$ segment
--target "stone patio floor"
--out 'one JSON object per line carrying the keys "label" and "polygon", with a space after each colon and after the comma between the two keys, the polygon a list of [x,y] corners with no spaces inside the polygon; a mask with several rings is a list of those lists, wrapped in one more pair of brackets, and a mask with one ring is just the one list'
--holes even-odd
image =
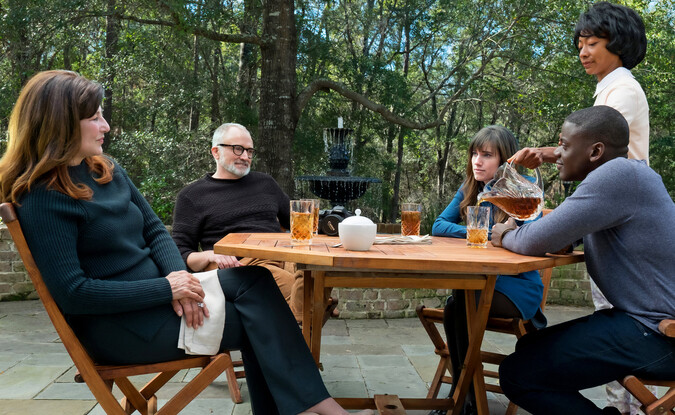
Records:
{"label": "stone patio floor", "polygon": [[[331,319],[323,330],[321,360],[324,367],[322,375],[329,391],[333,396],[348,397],[362,397],[385,393],[396,394],[402,397],[424,397],[438,361],[430,341],[418,320],[413,319],[354,320]],[[75,369],[39,301],[0,302],[0,415],[46,414],[55,415],[91,414],[98,415],[103,413],[86,386],[73,381]],[[244,402],[235,406],[229,398],[226,381],[223,374],[180,414],[246,415],[251,413],[246,382],[239,380]],[[546,310],[550,325],[590,313],[592,309],[551,305]],[[497,333],[487,332],[483,349],[505,352],[513,351],[516,337]],[[508,403],[504,396],[488,393],[491,414],[502,415]],[[583,392],[600,406],[604,406],[605,400],[604,388],[598,387]],[[190,377],[190,372],[177,375],[174,379],[175,387],[167,384],[168,391],[175,390],[183,380]],[[158,397],[160,408],[167,395],[160,393]],[[428,411],[408,411],[409,414],[423,415]],[[527,414],[523,409],[517,414]],[[447,393],[448,389],[442,389],[441,393]]]}

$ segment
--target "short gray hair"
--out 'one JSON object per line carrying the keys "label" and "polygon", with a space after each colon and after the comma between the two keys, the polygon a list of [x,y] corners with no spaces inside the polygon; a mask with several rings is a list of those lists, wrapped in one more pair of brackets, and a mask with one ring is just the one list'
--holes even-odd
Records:
{"label": "short gray hair", "polygon": [[218,127],[215,131],[213,135],[212,142],[212,148],[222,143],[222,140],[226,133],[232,128],[238,128],[246,132],[251,135],[247,128],[240,124],[236,123],[225,123]]}

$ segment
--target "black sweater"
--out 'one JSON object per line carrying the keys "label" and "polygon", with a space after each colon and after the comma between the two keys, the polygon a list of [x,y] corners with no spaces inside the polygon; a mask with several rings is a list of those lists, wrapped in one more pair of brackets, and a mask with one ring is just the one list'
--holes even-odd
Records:
{"label": "black sweater", "polygon": [[187,186],[179,192],[175,206],[172,236],[184,260],[187,261],[188,255],[199,250],[211,250],[216,242],[229,233],[250,232],[277,232],[281,230],[280,225],[286,228],[290,228],[290,206],[288,197],[271,176],[258,172],[252,172],[240,179],[233,180],[223,179],[214,179],[210,173]]}
{"label": "black sweater", "polygon": [[[45,185],[37,185],[21,198],[17,213],[35,261],[52,296],[72,323],[75,317],[82,322],[101,314],[119,315],[119,323],[144,337],[150,337],[173,312],[170,306],[172,295],[169,281],[165,278],[170,272],[186,268],[165,227],[119,165],[115,165],[112,182],[101,185],[95,182],[85,162],[78,166],[70,167],[69,172],[74,182],[84,183],[94,191],[91,200],[77,200],[55,190],[48,190]],[[123,317],[126,312],[140,311],[154,314],[157,324],[150,327],[137,326],[132,319]]]}

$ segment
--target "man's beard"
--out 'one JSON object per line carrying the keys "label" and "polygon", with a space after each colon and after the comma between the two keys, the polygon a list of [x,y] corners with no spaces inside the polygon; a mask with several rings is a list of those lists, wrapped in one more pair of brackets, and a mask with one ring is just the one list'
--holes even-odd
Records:
{"label": "man's beard", "polygon": [[250,163],[247,168],[243,169],[243,170],[239,168],[234,164],[229,164],[225,166],[225,169],[229,172],[240,178],[246,176],[250,171]]}
{"label": "man's beard", "polygon": [[247,168],[244,169],[237,167],[235,163],[227,163],[223,160],[222,159],[218,161],[224,169],[234,175],[240,178],[244,177],[245,176],[250,173],[250,163],[249,163]]}

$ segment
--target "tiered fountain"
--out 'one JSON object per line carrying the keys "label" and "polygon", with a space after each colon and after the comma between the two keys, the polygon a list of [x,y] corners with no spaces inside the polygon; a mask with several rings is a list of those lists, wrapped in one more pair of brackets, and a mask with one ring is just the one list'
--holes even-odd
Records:
{"label": "tiered fountain", "polygon": [[[324,142],[328,150],[330,169],[325,176],[299,176],[296,180],[308,182],[310,191],[320,198],[330,200],[334,210],[344,210],[344,206],[350,201],[357,199],[364,195],[371,183],[378,183],[382,181],[375,178],[351,177],[348,168],[352,153],[352,143],[350,135],[354,130],[347,128],[342,128],[342,119],[338,118],[338,128],[325,128],[323,134]],[[348,217],[349,212],[345,212]]]}

